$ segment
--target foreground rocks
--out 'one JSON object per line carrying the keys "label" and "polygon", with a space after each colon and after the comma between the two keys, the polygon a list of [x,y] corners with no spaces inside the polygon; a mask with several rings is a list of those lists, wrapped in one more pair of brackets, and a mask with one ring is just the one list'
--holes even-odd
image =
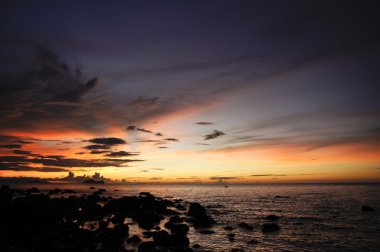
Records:
{"label": "foreground rocks", "polygon": [[[168,251],[168,249],[175,251],[192,251],[187,235],[189,231],[189,226],[183,222],[185,217],[179,217],[180,212],[175,211],[175,203],[169,200],[158,198],[147,192],[140,193],[140,195],[119,198],[103,197],[99,195],[106,190],[98,190],[99,193],[83,196],[72,195],[74,191],[55,189],[43,194],[38,188],[31,188],[24,192],[12,190],[7,186],[3,186],[0,190],[0,251],[7,251],[107,251],[128,251],[125,246],[135,246],[133,250],[144,251]],[[198,226],[209,226],[214,221],[199,203],[192,203],[190,215],[194,219],[188,222]],[[145,231],[143,241],[137,234],[131,234],[126,219],[130,219]],[[159,226],[163,219],[169,220],[165,225],[166,230],[160,230]]]}

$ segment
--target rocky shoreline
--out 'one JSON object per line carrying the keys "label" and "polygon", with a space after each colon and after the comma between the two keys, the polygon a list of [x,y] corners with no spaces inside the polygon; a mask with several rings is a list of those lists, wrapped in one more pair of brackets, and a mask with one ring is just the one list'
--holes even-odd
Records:
{"label": "rocky shoreline", "polygon": [[[212,235],[215,231],[208,229],[217,224],[202,205],[196,202],[186,202],[181,199],[170,200],[157,197],[148,192],[140,192],[138,196],[126,196],[119,198],[115,198],[103,196],[105,189],[97,189],[93,194],[77,196],[76,191],[56,189],[44,193],[36,188],[31,188],[24,191],[12,189],[7,186],[2,186],[0,190],[0,251],[20,252],[33,251],[58,251],[62,252],[75,251],[81,252],[88,251],[136,251],[140,252],[159,251],[210,251],[193,241],[191,245],[187,236],[190,229],[194,229],[202,235]],[[253,229],[252,225],[242,222],[235,227],[227,226],[223,228],[228,233],[226,238],[232,243],[235,239],[234,228],[240,228],[249,231]],[[263,224],[261,232],[275,232],[281,229],[275,222],[279,217],[271,215],[267,217],[268,223]],[[139,234],[130,231],[131,223],[137,224],[140,230]],[[253,245],[259,242],[255,240],[250,240],[246,243]],[[244,251],[237,248],[230,251]]]}

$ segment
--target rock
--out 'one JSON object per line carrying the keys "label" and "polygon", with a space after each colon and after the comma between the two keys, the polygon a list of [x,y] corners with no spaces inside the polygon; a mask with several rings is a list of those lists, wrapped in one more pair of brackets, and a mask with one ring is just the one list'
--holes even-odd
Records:
{"label": "rock", "polygon": [[262,226],[262,232],[265,233],[271,232],[275,232],[280,230],[280,228],[277,224],[273,223],[264,223]]}
{"label": "rock", "polygon": [[148,231],[144,231],[143,234],[144,238],[152,238],[156,233],[157,232]]}
{"label": "rock", "polygon": [[248,224],[244,222],[241,222],[239,225],[239,227],[247,230],[252,230],[255,228],[253,226]]}
{"label": "rock", "polygon": [[141,238],[137,235],[133,235],[132,237],[128,238],[127,239],[127,243],[130,243],[137,244],[141,242]]}
{"label": "rock", "polygon": [[195,228],[207,228],[212,226],[215,222],[211,216],[207,215],[205,208],[198,203],[194,202],[196,203],[192,202],[194,203],[190,203],[190,206],[188,212],[188,216],[192,216],[194,218],[188,218],[187,222],[192,222]]}
{"label": "rock", "polygon": [[234,228],[230,226],[226,226],[225,225],[224,230],[228,231],[232,231]]}
{"label": "rock", "polygon": [[253,239],[249,241],[248,240],[247,244],[252,245],[254,245],[258,243],[258,241]]}
{"label": "rock", "polygon": [[128,236],[129,228],[127,224],[118,224],[114,226],[114,234],[118,236]]}
{"label": "rock", "polygon": [[235,236],[235,234],[231,233],[226,236],[234,238]]}
{"label": "rock", "polygon": [[271,221],[275,221],[279,220],[279,217],[276,215],[269,215],[265,217],[265,219]]}
{"label": "rock", "polygon": [[189,245],[189,241],[187,237],[185,236],[174,234],[170,234],[166,231],[165,230],[161,230],[161,231],[156,232],[153,237],[153,241],[159,246],[166,247],[188,247]]}
{"label": "rock", "polygon": [[198,249],[201,248],[201,245],[197,244],[195,244],[192,246],[194,249]]}
{"label": "rock", "polygon": [[234,242],[235,240],[235,238],[231,237],[230,237],[227,239],[231,242]]}
{"label": "rock", "polygon": [[232,252],[243,252],[246,250],[239,248],[235,248],[230,251]]}
{"label": "rock", "polygon": [[33,187],[26,190],[26,192],[27,194],[40,193],[40,190],[38,189],[39,188]]}
{"label": "rock", "polygon": [[371,207],[367,205],[363,205],[361,208],[362,211],[369,212],[373,211],[375,210]]}
{"label": "rock", "polygon": [[172,216],[169,221],[173,223],[182,223],[183,221],[183,219],[177,215],[173,216]]}
{"label": "rock", "polygon": [[197,218],[201,217],[207,214],[205,208],[198,203],[196,202],[192,202],[194,203],[190,203],[190,206],[188,211],[188,215]]}
{"label": "rock", "polygon": [[183,235],[181,236],[186,236],[187,232],[188,234],[189,228],[186,224],[173,224],[170,229],[172,234]]}
{"label": "rock", "polygon": [[153,252],[155,249],[155,243],[151,241],[147,241],[142,243],[138,246],[138,252]]}
{"label": "rock", "polygon": [[157,226],[153,227],[153,229],[157,231],[161,230],[160,226]]}
{"label": "rock", "polygon": [[65,189],[65,191],[64,189],[62,193],[71,194],[76,194],[76,191],[69,189]]}
{"label": "rock", "polygon": [[214,234],[215,232],[211,230],[206,229],[204,230],[203,230],[198,231],[202,234]]}
{"label": "rock", "polygon": [[52,189],[54,190],[50,190],[48,193],[48,195],[52,195],[59,194],[62,192],[60,189]]}

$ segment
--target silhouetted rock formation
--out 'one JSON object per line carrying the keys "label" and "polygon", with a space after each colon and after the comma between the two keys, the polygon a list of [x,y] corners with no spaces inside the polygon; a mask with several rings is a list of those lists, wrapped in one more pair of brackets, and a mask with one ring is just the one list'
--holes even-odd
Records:
{"label": "silhouetted rock formation", "polygon": [[275,232],[280,230],[280,228],[277,224],[273,223],[264,223],[262,226],[262,232],[264,233]]}

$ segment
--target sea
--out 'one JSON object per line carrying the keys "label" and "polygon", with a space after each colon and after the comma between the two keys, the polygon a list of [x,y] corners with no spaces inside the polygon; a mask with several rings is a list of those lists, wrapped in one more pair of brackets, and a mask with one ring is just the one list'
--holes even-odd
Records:
{"label": "sea", "polygon": [[[24,188],[36,187],[43,191],[47,191],[56,188],[75,190],[78,195],[93,193],[94,189],[90,189],[91,186],[106,189],[105,196],[119,197],[132,195],[136,195],[140,192],[149,192],[158,197],[170,199],[181,199],[185,202],[198,202],[205,206],[209,214],[216,220],[217,225],[209,229],[216,232],[213,234],[202,234],[197,230],[191,228],[188,236],[191,246],[196,244],[200,245],[200,249],[194,251],[230,251],[234,249],[241,249],[245,251],[380,251],[380,184],[277,184],[265,185],[261,184],[247,185],[234,185],[214,184],[210,185],[176,184],[133,184],[129,185],[113,184],[96,185],[80,184],[39,184],[27,185],[13,185],[12,188]],[[269,233],[262,233],[261,224],[268,222],[265,217],[271,214],[279,216],[277,223],[280,227],[279,232]],[[142,232],[132,220],[128,223],[130,227],[130,236],[134,234],[142,236]],[[242,221],[254,226],[254,230],[245,230],[237,227]],[[367,205],[375,210],[370,212],[365,212],[361,210],[362,205]],[[231,231],[225,231],[224,226],[230,226],[235,228]],[[229,241],[228,235],[234,233],[234,242]],[[257,244],[247,244],[252,240],[256,240]]]}

